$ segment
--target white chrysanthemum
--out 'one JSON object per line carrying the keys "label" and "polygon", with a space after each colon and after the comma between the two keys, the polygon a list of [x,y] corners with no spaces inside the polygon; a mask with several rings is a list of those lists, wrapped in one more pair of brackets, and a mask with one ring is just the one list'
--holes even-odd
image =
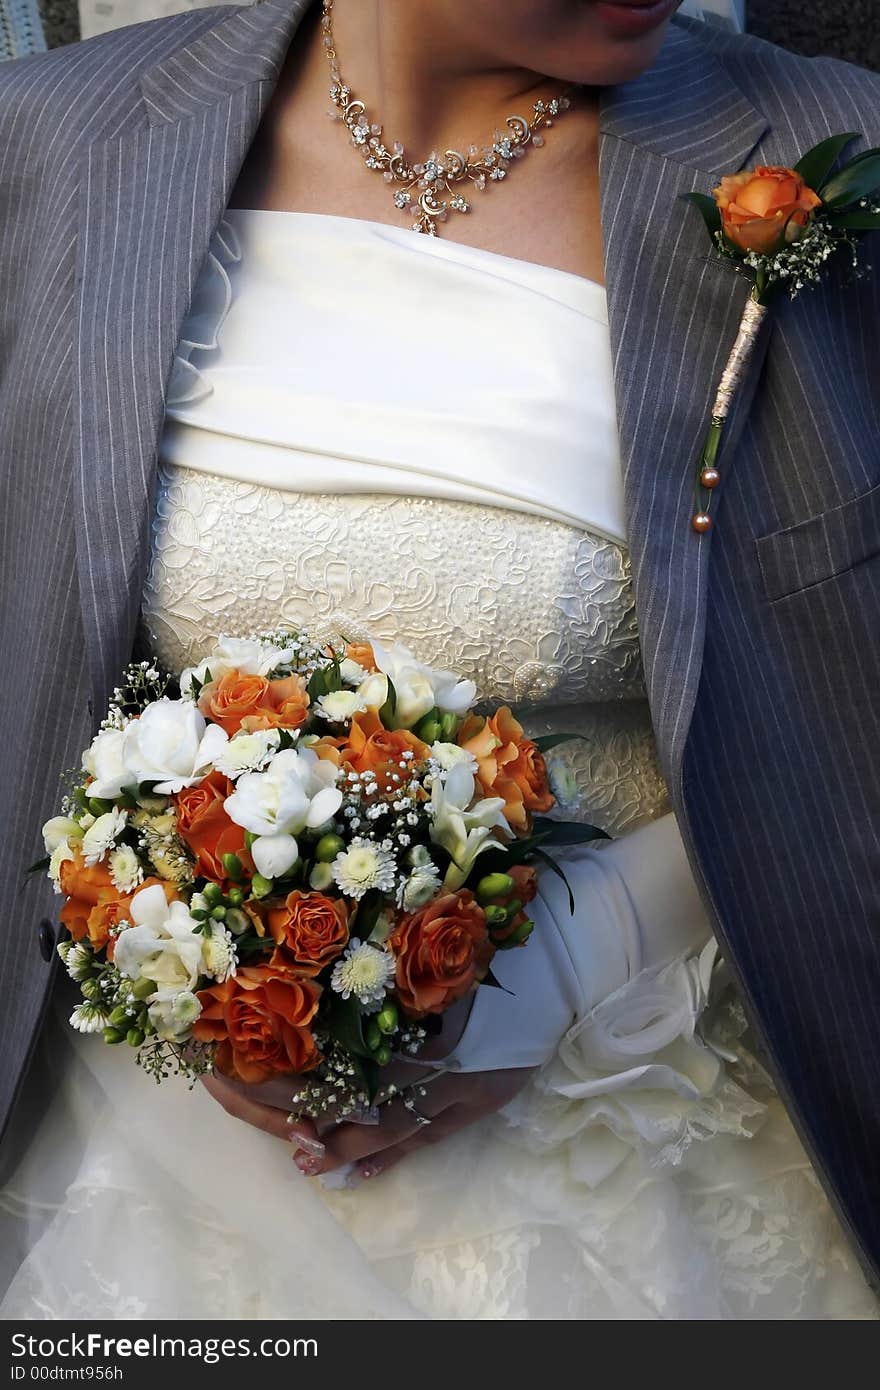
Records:
{"label": "white chrysanthemum", "polygon": [[424,906],[436,896],[441,886],[441,878],[435,866],[431,864],[415,868],[404,884],[401,895],[402,906],[408,911],[413,911]]}
{"label": "white chrysanthemum", "polygon": [[333,876],[342,893],[349,897],[359,899],[372,888],[388,893],[394,888],[396,868],[394,855],[371,841],[356,839],[348,850],[338,855],[332,864]]}
{"label": "white chrysanthemum", "polygon": [[112,851],[109,857],[109,868],[111,880],[118,891],[124,894],[132,894],[143,881],[143,871],[134,849],[124,844]]}
{"label": "white chrysanthemum", "polygon": [[395,961],[391,952],[384,948],[361,942],[358,938],[352,938],[342,958],[337,961],[332,972],[331,987],[346,1000],[353,995],[365,1007],[380,1005],[395,974]]}
{"label": "white chrysanthemum", "polygon": [[368,708],[358,691],[344,690],[339,690],[320,697],[316,703],[317,712],[326,720],[333,723],[347,723],[356,713],[363,712]]}
{"label": "white chrysanthemum", "polygon": [[211,935],[206,937],[203,947],[203,959],[207,973],[220,983],[224,982],[236,973],[238,961],[235,942],[230,933],[218,923],[214,925]]}
{"label": "white chrysanthemum", "polygon": [[80,984],[90,973],[93,962],[93,954],[90,948],[83,943],[74,943],[70,940],[58,944],[57,950],[72,980]]}
{"label": "white chrysanthemum", "polygon": [[361,686],[368,673],[362,665],[350,657],[346,657],[340,663],[340,677],[345,684],[355,687]]}
{"label": "white chrysanthemum", "polygon": [[446,742],[435,742],[431,747],[431,754],[445,773],[453,767],[459,765],[466,765],[471,772],[475,772],[477,767],[477,761],[473,754],[467,750],[455,744]]}
{"label": "white chrysanthemum", "polygon": [[261,771],[271,760],[280,743],[280,733],[277,728],[249,733],[244,732],[236,734],[219,755],[215,757],[215,768],[233,781],[246,772]]}
{"label": "white chrysanthemum", "polygon": [[74,1007],[69,1019],[70,1026],[81,1033],[88,1034],[102,1032],[108,1021],[108,1016],[102,1006],[85,1001]]}
{"label": "white chrysanthemum", "polygon": [[112,810],[99,816],[86,831],[82,843],[82,849],[85,865],[90,866],[97,864],[114,844],[126,827],[127,821],[127,812],[118,808]]}
{"label": "white chrysanthemum", "polygon": [[54,885],[56,892],[62,892],[60,877],[61,866],[65,861],[74,859],[74,855],[68,842],[64,841],[56,846],[51,855],[48,870],[48,876]]}

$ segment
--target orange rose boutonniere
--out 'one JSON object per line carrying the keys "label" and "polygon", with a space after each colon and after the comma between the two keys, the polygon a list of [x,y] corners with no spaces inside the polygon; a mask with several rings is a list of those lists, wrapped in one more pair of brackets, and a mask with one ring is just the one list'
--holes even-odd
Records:
{"label": "orange rose boutonniere", "polygon": [[868,149],[839,165],[841,154],[858,135],[848,133],[826,139],[806,153],[793,167],[764,165],[722,177],[711,196],[697,192],[685,195],[700,211],[717,253],[750,281],[751,287],[735,341],[718,386],[704,446],[698,465],[692,529],[702,535],[712,527],[711,501],[721,480],[718,458],[724,426],[775,294],[785,288],[791,297],[820,281],[825,263],[838,249],[847,248],[856,269],[858,235],[880,228],[880,149]]}

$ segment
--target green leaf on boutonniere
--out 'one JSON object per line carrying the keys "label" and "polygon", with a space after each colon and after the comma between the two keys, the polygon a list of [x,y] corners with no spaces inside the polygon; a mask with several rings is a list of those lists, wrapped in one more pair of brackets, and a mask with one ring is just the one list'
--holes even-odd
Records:
{"label": "green leaf on boutonniere", "polygon": [[580,822],[557,821],[549,818],[536,816],[533,820],[533,838],[555,847],[570,846],[585,844],[598,839],[611,839],[609,835],[598,827]]}
{"label": "green leaf on boutonniere", "polygon": [[692,192],[681,195],[683,199],[692,203],[699,211],[711,236],[721,230],[721,214],[715,199],[708,195],[697,192]]}
{"label": "green leaf on boutonniere", "polygon": [[536,737],[532,741],[537,749],[542,753],[544,753],[561,744],[570,741],[583,738],[583,736],[573,733],[555,733]]}
{"label": "green leaf on boutonniere", "polygon": [[821,185],[827,180],[835,163],[845,147],[859,136],[855,133],[847,133],[825,139],[807,152],[794,166],[794,171],[801,175],[805,183],[809,188],[818,193]]}
{"label": "green leaf on boutonniere", "polygon": [[869,208],[836,212],[830,212],[825,219],[834,230],[865,231],[880,229],[880,212],[872,212]]}
{"label": "green leaf on boutonniere", "polygon": [[875,193],[880,186],[880,154],[873,154],[865,158],[855,161],[845,167],[818,191],[826,208],[847,206]]}

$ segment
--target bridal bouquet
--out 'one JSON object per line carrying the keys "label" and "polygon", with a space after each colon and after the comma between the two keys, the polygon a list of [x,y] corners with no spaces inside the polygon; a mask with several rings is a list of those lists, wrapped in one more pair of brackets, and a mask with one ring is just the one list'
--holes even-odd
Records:
{"label": "bridal bouquet", "polygon": [[65,899],[60,918],[70,934],[57,949],[83,996],[69,1020],[75,1028],[136,1049],[138,1062],[159,1080],[173,1071],[195,1077],[212,1068],[251,1083],[282,1073],[308,1074],[297,1099],[302,1113],[317,1114],[333,1103],[343,1115],[372,1100],[393,1053],[417,1053],[445,1010],[479,985],[491,985],[494,953],[525,945],[533,926],[525,910],[536,892],[534,860],[550,861],[545,846],[594,839],[602,832],[542,818],[554,806],[541,749],[560,739],[529,740],[508,708],[476,715],[474,683],[421,664],[404,647],[362,643],[318,648],[301,635],[281,630],[245,639],[223,638],[208,658],[173,681],[147,662],[129,667],[58,815],[43,828],[49,875]]}

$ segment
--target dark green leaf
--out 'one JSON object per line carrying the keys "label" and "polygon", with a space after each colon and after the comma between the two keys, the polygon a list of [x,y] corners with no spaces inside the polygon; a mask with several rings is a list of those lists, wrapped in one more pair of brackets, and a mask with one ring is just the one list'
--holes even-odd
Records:
{"label": "dark green leaf", "polygon": [[47,870],[50,863],[50,856],[44,856],[27,868],[25,871],[26,876],[32,875],[38,872]]}
{"label": "dark green leaf", "polygon": [[544,753],[561,744],[570,741],[583,738],[583,735],[572,733],[557,733],[537,737],[532,740],[540,752]]}
{"label": "dark green leaf", "polygon": [[836,175],[819,191],[826,208],[847,206],[870,196],[880,188],[880,155],[873,155],[862,160],[855,161]]}
{"label": "dark green leaf", "polygon": [[320,697],[328,693],[328,689],[325,669],[318,666],[313,673],[307,685],[307,690],[311,703],[315,703]]}
{"label": "dark green leaf", "polygon": [[379,712],[380,719],[385,727],[389,727],[394,718],[397,707],[397,693],[391,678],[387,676],[387,686],[388,692],[386,700]]}
{"label": "dark green leaf", "polygon": [[546,844],[554,846],[571,846],[588,843],[595,840],[612,838],[598,827],[582,823],[557,821],[544,817],[535,817],[533,823],[534,837],[539,838]]}
{"label": "dark green leaf", "polygon": [[711,236],[721,229],[721,216],[720,211],[714,198],[708,195],[697,192],[691,192],[680,196],[698,209]]}
{"label": "dark green leaf", "polygon": [[813,147],[802,157],[794,167],[795,171],[800,174],[807,186],[816,192],[827,179],[836,161],[846,146],[859,136],[855,133],[847,133],[827,138]]}
{"label": "dark green leaf", "polygon": [[830,213],[826,219],[832,228],[841,230],[864,231],[880,229],[880,213],[874,213],[867,209],[855,209],[855,210]]}
{"label": "dark green leaf", "polygon": [[543,849],[536,849],[534,852],[536,858],[544,864],[561,879],[568,893],[570,913],[573,917],[575,910],[575,900],[573,892],[566,876],[559,864],[548,854]]}
{"label": "dark green leaf", "polygon": [[346,1000],[337,995],[331,1002],[325,1021],[328,1031],[347,1051],[361,1058],[373,1061],[372,1055],[363,1037],[362,1016],[358,1002],[353,996]]}
{"label": "dark green leaf", "polygon": [[481,986],[500,989],[512,996],[514,992],[504,987],[490,969],[484,978],[481,982]]}

